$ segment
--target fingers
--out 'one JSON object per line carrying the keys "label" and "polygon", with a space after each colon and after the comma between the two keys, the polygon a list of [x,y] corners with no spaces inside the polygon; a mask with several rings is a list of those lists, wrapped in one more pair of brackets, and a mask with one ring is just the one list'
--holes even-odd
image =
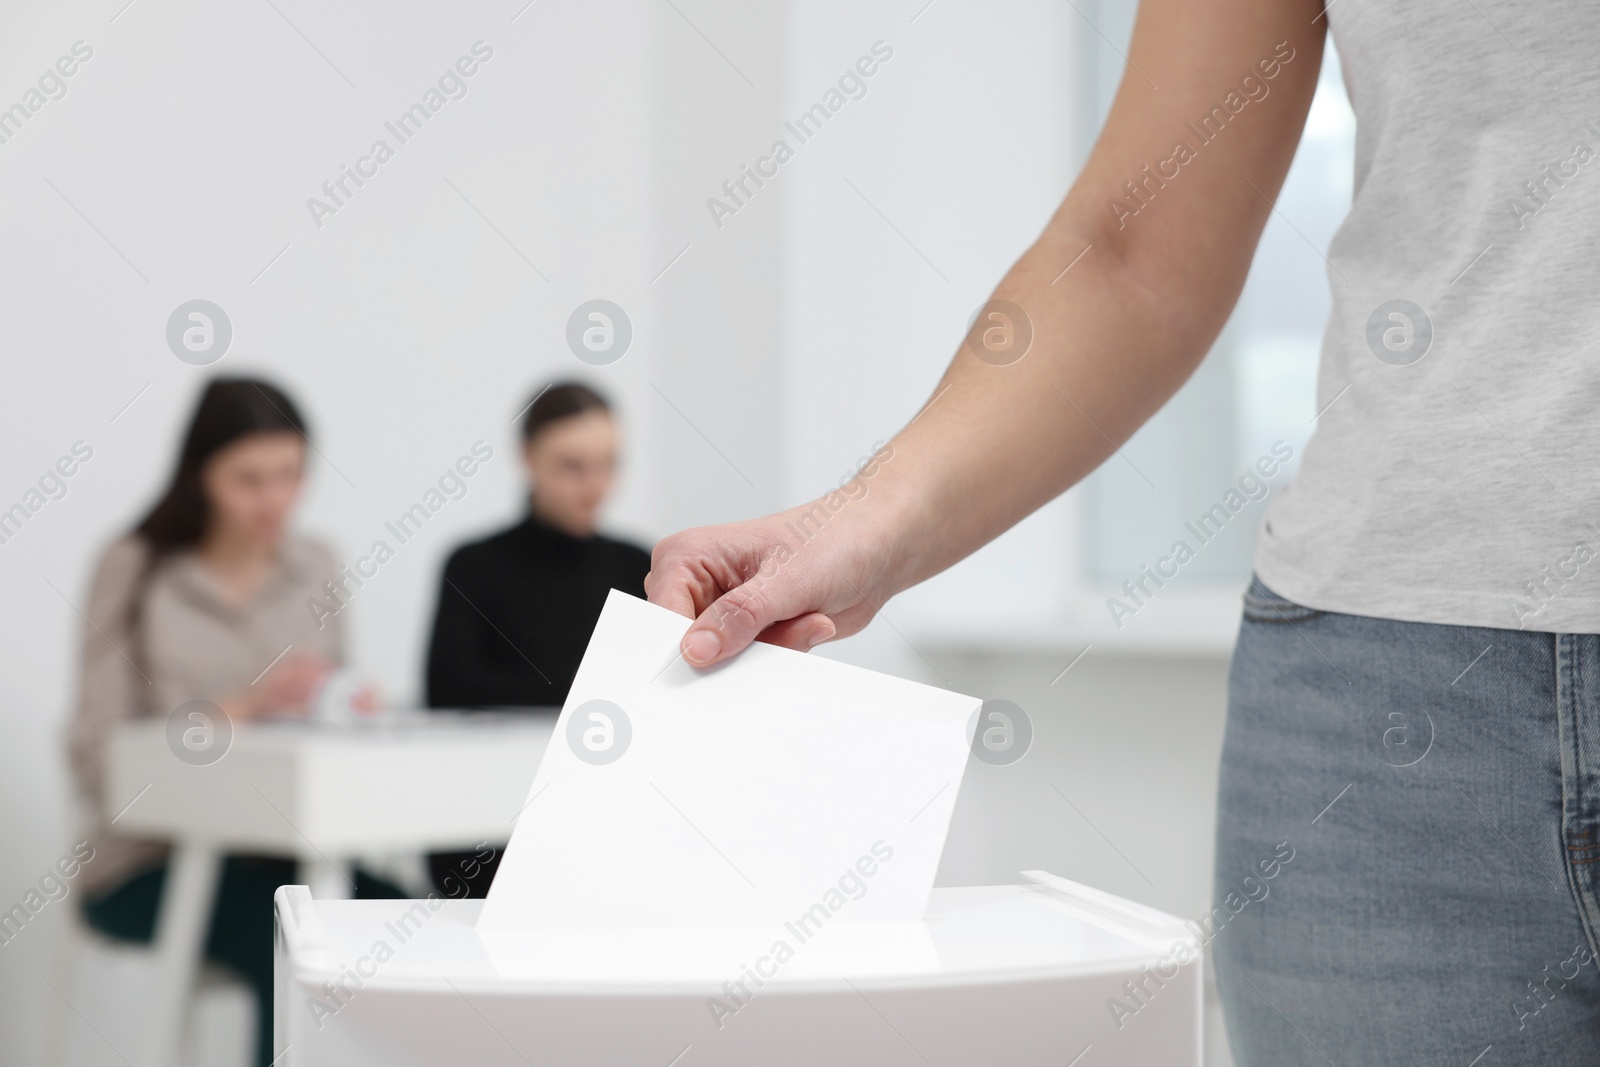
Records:
{"label": "fingers", "polygon": [[303,653],[281,663],[275,670],[267,689],[275,703],[289,710],[298,710],[306,707],[320,685],[333,669],[333,665],[326,659],[313,653]]}
{"label": "fingers", "polygon": [[769,592],[768,583],[747,582],[728,591],[699,616],[682,639],[681,648],[686,660],[696,667],[710,666],[739,652],[770,627],[810,612],[798,611],[783,602],[783,594]]}
{"label": "fingers", "polygon": [[700,604],[710,602],[717,590],[714,584],[708,588],[705,574],[706,558],[689,539],[691,531],[666,538],[658,543],[652,553],[651,569],[644,580],[647,600],[691,619],[700,613]]}
{"label": "fingers", "polygon": [[307,689],[321,682],[324,677],[331,673],[331,668],[324,664],[313,662],[305,662],[287,666],[279,678],[280,683],[291,688]]}
{"label": "fingers", "polygon": [[662,570],[654,564],[645,581],[645,589],[648,601],[663,607],[689,618],[694,618],[696,613],[693,596],[686,582],[680,579],[667,578]]}
{"label": "fingers", "polygon": [[655,549],[645,590],[651,602],[694,619],[680,645],[684,658],[693,666],[706,667],[731,657],[756,640],[803,651],[837,636],[841,627],[820,609],[825,607],[822,585],[780,568],[793,556],[780,531],[766,529],[761,522],[688,531],[663,540]]}
{"label": "fingers", "polygon": [[759,635],[759,641],[800,651],[808,651],[817,645],[833,639],[837,633],[837,627],[827,615],[813,612],[788,621],[778,622]]}

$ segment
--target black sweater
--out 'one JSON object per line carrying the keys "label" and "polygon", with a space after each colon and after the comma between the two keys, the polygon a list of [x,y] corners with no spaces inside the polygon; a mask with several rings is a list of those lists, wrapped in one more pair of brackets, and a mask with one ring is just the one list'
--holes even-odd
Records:
{"label": "black sweater", "polygon": [[610,588],[643,597],[650,555],[635,545],[598,536],[578,540],[529,516],[515,527],[457,549],[446,562],[426,665],[426,701],[430,707],[475,708],[563,704]]}

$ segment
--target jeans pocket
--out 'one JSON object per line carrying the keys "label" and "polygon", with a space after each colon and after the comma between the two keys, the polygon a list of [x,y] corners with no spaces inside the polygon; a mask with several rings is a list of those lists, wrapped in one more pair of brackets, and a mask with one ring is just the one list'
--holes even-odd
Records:
{"label": "jeans pocket", "polygon": [[1265,623],[1297,623],[1316,618],[1327,612],[1299,604],[1271,590],[1258,576],[1252,575],[1251,582],[1243,596],[1243,616],[1247,621]]}

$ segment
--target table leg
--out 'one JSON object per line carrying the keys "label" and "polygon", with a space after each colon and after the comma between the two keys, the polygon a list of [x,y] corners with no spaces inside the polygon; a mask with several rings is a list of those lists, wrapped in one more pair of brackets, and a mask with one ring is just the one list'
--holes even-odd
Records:
{"label": "table leg", "polygon": [[300,862],[301,876],[310,891],[312,898],[317,900],[330,899],[349,899],[355,896],[354,861],[331,861],[317,854],[302,856]]}
{"label": "table leg", "polygon": [[221,853],[215,846],[194,842],[181,842],[173,848],[154,934],[157,973],[151,991],[145,1045],[141,1062],[149,1067],[171,1067],[176,1063],[184,1020],[204,946],[220,872]]}

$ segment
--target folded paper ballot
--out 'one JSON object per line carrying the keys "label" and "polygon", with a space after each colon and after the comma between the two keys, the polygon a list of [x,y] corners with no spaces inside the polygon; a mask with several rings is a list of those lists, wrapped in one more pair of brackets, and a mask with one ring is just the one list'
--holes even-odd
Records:
{"label": "folded paper ballot", "polygon": [[826,922],[918,920],[923,917],[969,751],[969,731],[981,701],[823,658],[760,643],[710,670],[692,668],[677,650],[689,620],[613,589],[598,622],[479,919],[482,929],[617,929],[796,925],[803,933]]}

